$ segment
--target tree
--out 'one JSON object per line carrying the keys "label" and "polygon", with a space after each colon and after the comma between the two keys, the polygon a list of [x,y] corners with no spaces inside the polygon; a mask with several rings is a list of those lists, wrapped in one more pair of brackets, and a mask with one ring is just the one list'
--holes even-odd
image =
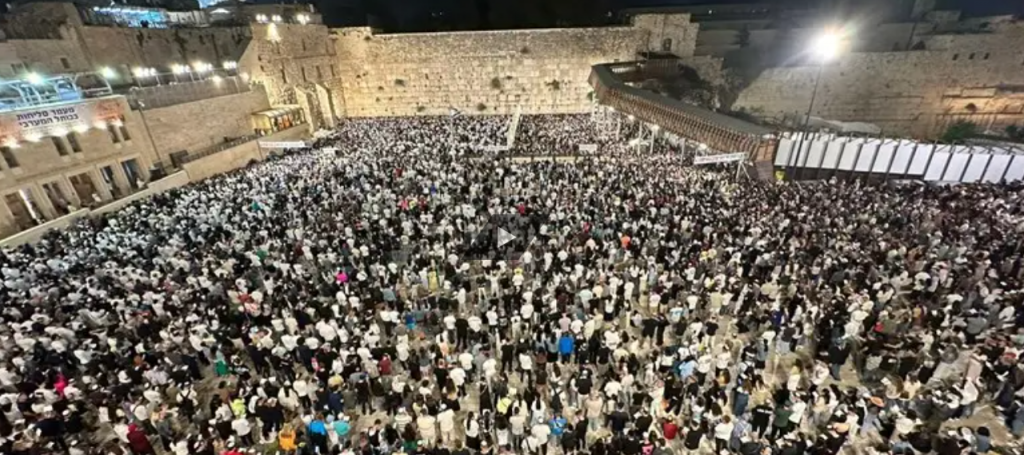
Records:
{"label": "tree", "polygon": [[977,126],[975,123],[967,121],[959,121],[947,127],[947,128],[940,138],[940,142],[947,144],[957,144],[962,143],[967,139],[976,135],[977,133]]}

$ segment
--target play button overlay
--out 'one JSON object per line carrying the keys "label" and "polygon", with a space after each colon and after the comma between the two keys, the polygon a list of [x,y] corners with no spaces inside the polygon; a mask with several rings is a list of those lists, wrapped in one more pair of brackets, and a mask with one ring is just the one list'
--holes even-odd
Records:
{"label": "play button overlay", "polygon": [[488,217],[483,223],[481,227],[469,233],[472,237],[467,246],[458,253],[470,260],[486,259],[491,260],[516,260],[531,244],[530,240],[536,236],[534,226],[529,217],[516,215],[496,215]]}
{"label": "play button overlay", "polygon": [[497,247],[501,248],[518,238],[514,235],[501,228],[497,228]]}

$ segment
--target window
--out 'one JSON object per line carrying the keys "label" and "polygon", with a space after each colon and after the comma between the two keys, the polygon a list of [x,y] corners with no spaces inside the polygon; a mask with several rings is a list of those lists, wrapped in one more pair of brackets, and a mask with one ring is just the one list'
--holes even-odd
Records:
{"label": "window", "polygon": [[954,61],[958,60],[959,56],[959,54],[954,54],[952,60],[954,60]]}
{"label": "window", "polygon": [[289,83],[286,70],[283,67],[281,70],[281,77],[282,81],[284,84],[288,84]]}
{"label": "window", "polygon": [[3,158],[9,168],[16,168],[20,166],[20,165],[14,154],[13,149],[10,147],[4,146],[0,148],[0,154]]}
{"label": "window", "polygon": [[975,53],[970,53],[968,57],[969,60],[973,60],[975,57]]}
{"label": "window", "polygon": [[983,60],[988,60],[990,56],[990,53],[986,52],[983,56]]}
{"label": "window", "polygon": [[301,73],[303,82],[308,82],[307,74],[306,69],[303,65],[300,69],[301,69]]}
{"label": "window", "polygon": [[323,75],[321,66],[317,65],[316,68],[317,76],[317,80],[323,80]]}
{"label": "window", "polygon": [[331,64],[330,67],[331,76],[336,78],[337,76],[336,72],[336,68],[334,64]]}
{"label": "window", "polygon": [[302,42],[302,48],[303,52],[306,52],[307,50],[307,44],[305,40],[304,39],[300,42]]}
{"label": "window", "polygon": [[111,138],[112,142],[116,144],[121,142],[121,138],[117,135],[117,127],[111,122],[107,124],[107,130]]}
{"label": "window", "polygon": [[69,60],[65,57],[60,57],[60,61],[61,65],[64,69],[70,69],[71,67]]}
{"label": "window", "polygon": [[83,151],[79,142],[77,138],[77,134],[73,132],[66,134],[67,141],[70,145],[73,152],[78,153]]}
{"label": "window", "polygon": [[124,116],[123,115],[120,117],[121,121],[118,126],[121,136],[125,140],[131,140],[131,136],[127,128]]}
{"label": "window", "polygon": [[661,46],[661,50],[664,52],[670,52],[672,48],[672,39],[670,38],[666,38],[662,40]]}
{"label": "window", "polygon": [[60,156],[65,156],[70,153],[62,137],[58,137],[50,137],[57,151]]}

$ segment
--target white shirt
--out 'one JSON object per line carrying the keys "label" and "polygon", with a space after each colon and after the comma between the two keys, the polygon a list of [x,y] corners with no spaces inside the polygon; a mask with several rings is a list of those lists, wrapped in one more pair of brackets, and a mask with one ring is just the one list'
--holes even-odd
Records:
{"label": "white shirt", "polygon": [[466,376],[466,372],[461,368],[456,367],[452,369],[449,375],[453,382],[457,386],[462,386],[465,382]]}
{"label": "white shirt", "polygon": [[714,437],[717,439],[722,439],[726,440],[730,439],[734,426],[733,422],[720,422],[715,426],[714,431]]}
{"label": "white shirt", "polygon": [[437,417],[437,421],[439,425],[442,432],[450,432],[454,430],[454,413],[451,409],[447,409],[439,413]]}
{"label": "white shirt", "polygon": [[473,355],[467,352],[464,352],[458,355],[458,360],[462,369],[468,371],[472,370],[473,366]]}

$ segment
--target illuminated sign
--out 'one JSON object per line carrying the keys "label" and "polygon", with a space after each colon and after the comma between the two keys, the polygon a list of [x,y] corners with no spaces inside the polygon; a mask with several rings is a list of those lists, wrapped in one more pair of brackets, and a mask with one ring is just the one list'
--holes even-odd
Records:
{"label": "illuminated sign", "polygon": [[28,140],[33,141],[45,136],[58,135],[63,135],[72,130],[81,131],[94,127],[105,128],[108,121],[121,121],[123,111],[120,103],[115,100],[104,100],[97,102],[50,106],[18,111],[0,115],[0,139],[3,143],[18,142]]}

